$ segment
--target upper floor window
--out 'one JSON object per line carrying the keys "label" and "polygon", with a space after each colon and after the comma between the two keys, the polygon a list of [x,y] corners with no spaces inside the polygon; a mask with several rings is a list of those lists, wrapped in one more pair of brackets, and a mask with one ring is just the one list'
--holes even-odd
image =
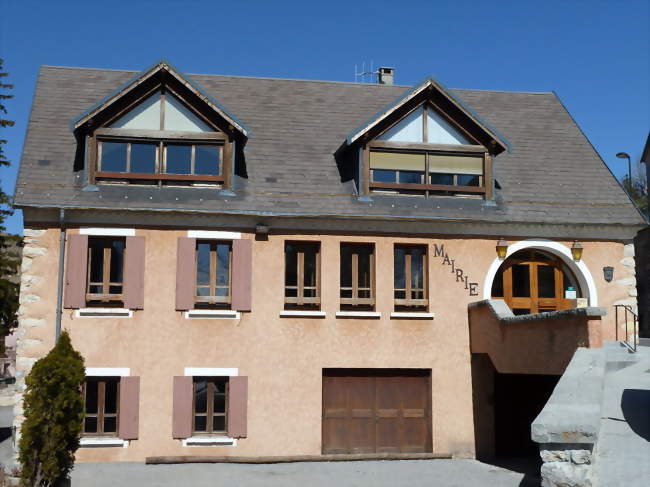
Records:
{"label": "upper floor window", "polygon": [[342,310],[374,310],[375,303],[374,278],[375,257],[374,256],[374,244],[354,244],[342,243],[341,247],[340,268],[340,302]]}
{"label": "upper floor window", "polygon": [[427,311],[428,306],[427,265],[427,253],[426,246],[404,245],[396,245],[394,249],[394,301],[395,311]]}
{"label": "upper floor window", "polygon": [[120,305],[124,300],[123,283],[124,275],[125,237],[89,237],[88,242],[88,260],[86,300],[89,304],[108,305]]}
{"label": "upper floor window", "polygon": [[198,306],[230,307],[231,299],[231,287],[232,277],[231,273],[232,251],[232,242],[220,241],[197,241],[196,246],[196,284],[195,301]]}
{"label": "upper floor window", "polygon": [[111,122],[95,131],[96,143],[96,157],[94,177],[98,182],[171,185],[208,185],[220,187],[225,182],[224,167],[224,152],[229,147],[227,137],[221,132],[211,126],[197,114],[167,90],[160,90]]}
{"label": "upper floor window", "polygon": [[441,115],[433,106],[425,103],[412,111],[406,116],[390,127],[368,144],[368,164],[369,190],[374,193],[386,193],[423,196],[446,195],[482,196],[486,192],[485,173],[487,150]]}
{"label": "upper floor window", "polygon": [[286,242],[285,247],[285,309],[319,309],[320,305],[320,244],[316,242]]}
{"label": "upper floor window", "polygon": [[523,250],[515,253],[503,262],[494,279],[491,292],[492,297],[505,300],[515,315],[520,315],[553,311],[571,308],[573,304],[572,298],[581,298],[581,292],[576,278],[567,266],[557,257],[545,252],[537,250]]}

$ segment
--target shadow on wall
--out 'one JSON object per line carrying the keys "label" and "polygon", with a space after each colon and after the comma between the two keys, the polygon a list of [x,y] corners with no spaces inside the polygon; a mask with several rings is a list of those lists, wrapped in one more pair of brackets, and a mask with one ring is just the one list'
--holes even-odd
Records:
{"label": "shadow on wall", "polygon": [[639,436],[650,442],[650,390],[630,389],[624,389],[621,401],[621,406],[624,417],[631,429]]}

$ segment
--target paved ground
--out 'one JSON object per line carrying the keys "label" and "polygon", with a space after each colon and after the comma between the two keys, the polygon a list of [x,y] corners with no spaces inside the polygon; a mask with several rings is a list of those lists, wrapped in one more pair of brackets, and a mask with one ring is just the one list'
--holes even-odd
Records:
{"label": "paved ground", "polygon": [[72,476],[71,487],[218,487],[223,486],[236,487],[430,487],[519,487],[536,485],[524,479],[524,475],[472,460],[416,460],[408,461],[324,462],[262,465],[218,464],[146,465],[139,463],[99,464],[80,464],[75,467]]}

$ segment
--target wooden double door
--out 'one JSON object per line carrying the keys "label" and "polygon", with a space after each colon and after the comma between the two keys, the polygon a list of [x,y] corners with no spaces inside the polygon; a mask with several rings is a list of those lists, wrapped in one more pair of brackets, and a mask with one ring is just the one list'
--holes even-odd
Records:
{"label": "wooden double door", "polygon": [[397,369],[325,369],[323,375],[322,451],[327,454],[376,453],[422,453],[431,452],[431,391],[429,370]]}

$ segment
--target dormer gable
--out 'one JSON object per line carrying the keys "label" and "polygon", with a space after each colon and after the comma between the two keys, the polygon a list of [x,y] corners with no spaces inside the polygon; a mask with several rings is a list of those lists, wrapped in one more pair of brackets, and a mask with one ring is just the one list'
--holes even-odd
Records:
{"label": "dormer gable", "polygon": [[360,147],[360,169],[358,173],[358,186],[362,195],[383,194],[418,196],[458,196],[493,199],[494,193],[493,158],[508,148],[508,143],[459,100],[433,79],[428,79],[380,111],[348,135],[346,142],[349,148]]}
{"label": "dormer gable", "polygon": [[72,122],[72,128],[80,144],[85,142],[89,149],[86,164],[90,184],[122,184],[190,186],[197,185],[229,189],[231,184],[235,152],[247,142],[249,129],[224,107],[167,62],[161,61],[128,82],[85,112]]}

